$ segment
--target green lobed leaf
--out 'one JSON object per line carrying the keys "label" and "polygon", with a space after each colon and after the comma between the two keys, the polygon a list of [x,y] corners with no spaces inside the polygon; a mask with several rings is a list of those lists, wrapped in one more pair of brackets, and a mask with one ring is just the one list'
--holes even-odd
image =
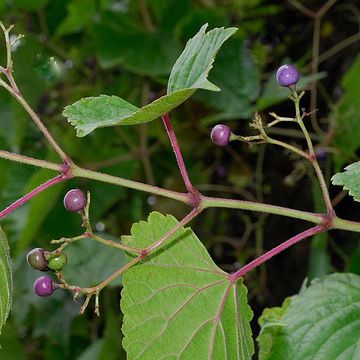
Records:
{"label": "green lobed leaf", "polygon": [[[247,303],[247,289],[240,280],[237,284],[231,283],[226,273],[216,266],[203,245],[190,228],[181,228],[168,239],[163,247],[150,255],[140,263],[127,270],[124,274],[121,307],[124,314],[123,332],[124,336],[123,345],[127,353],[128,359],[168,359],[172,358],[183,359],[251,359],[254,349],[249,322],[253,314]],[[147,223],[143,221],[133,225],[130,236],[124,236],[122,241],[128,245],[143,248],[152,244],[178,223],[174,217],[154,212],[149,215]]]}
{"label": "green lobed leaf", "polygon": [[8,317],[10,311],[12,300],[13,285],[12,276],[10,254],[10,252],[7,239],[0,226],[0,332],[6,321]]}
{"label": "green lobed leaf", "polygon": [[346,167],[344,172],[338,173],[333,176],[331,180],[333,185],[337,185],[342,186],[344,190],[348,190],[350,195],[354,198],[355,201],[360,201],[360,184],[359,180],[360,174],[360,161],[350,165]]}
{"label": "green lobed leaf", "polygon": [[285,300],[282,308],[265,309],[259,321],[262,328],[258,340],[260,349],[259,360],[289,360],[328,360],[333,359],[339,360],[360,359],[360,277],[354,274],[333,274],[320,279],[315,279],[308,288],[303,289],[299,294]]}
{"label": "green lobed leaf", "polygon": [[102,95],[98,97],[91,97],[82,99],[64,108],[63,114],[68,120],[77,130],[77,136],[85,136],[97,128],[120,125],[131,125],[143,123],[151,121],[169,112],[182,103],[188,98],[198,89],[205,89],[215,91],[221,90],[206,79],[208,75],[217,52],[225,41],[238,29],[234,28],[218,28],[205,32],[207,25],[204,25],[200,30],[193,38],[189,40],[183,52],[174,65],[170,75],[167,94],[144,107],[140,109],[124,100],[115,96]]}

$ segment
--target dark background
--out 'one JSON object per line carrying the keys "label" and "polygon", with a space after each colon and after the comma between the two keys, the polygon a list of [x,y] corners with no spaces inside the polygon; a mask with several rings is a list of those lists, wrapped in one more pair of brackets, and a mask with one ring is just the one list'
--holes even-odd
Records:
{"label": "dark background", "polygon": [[[209,78],[224,91],[217,93],[200,91],[172,113],[173,122],[192,181],[203,194],[271,203],[309,211],[323,211],[323,205],[315,176],[306,162],[271,145],[249,146],[241,143],[232,143],[223,149],[213,145],[209,137],[212,126],[220,122],[228,124],[236,134],[252,134],[249,123],[256,109],[266,118],[269,111],[285,116],[294,116],[293,104],[287,99],[288,91],[275,84],[275,71],[282,63],[295,63],[303,75],[300,86],[308,91],[301,105],[311,111],[310,90],[317,91],[316,120],[305,119],[316,146],[317,154],[327,180],[347,164],[358,160],[360,121],[358,95],[360,91],[360,73],[359,43],[360,11],[358,1],[337,1],[321,19],[310,18],[293,5],[300,4],[316,12],[326,1],[244,1],[196,0],[127,1],[97,0],[49,1],[14,0],[0,2],[0,16],[5,25],[15,24],[14,32],[26,35],[14,52],[14,75],[23,94],[76,163],[105,172],[179,191],[185,191],[169,142],[160,119],[141,126],[100,129],[85,138],[76,138],[74,129],[61,114],[64,107],[85,96],[117,95],[138,106],[144,105],[165,93],[167,79],[172,66],[188,39],[206,22],[210,28],[218,26],[236,26],[240,31],[224,45],[217,58]],[[115,238],[129,233],[132,223],[145,219],[151,210],[172,214],[179,219],[186,214],[186,207],[174,201],[102,183],[76,179],[50,189],[3,220],[2,225],[9,239],[13,259],[15,290],[12,315],[0,338],[0,359],[105,360],[125,358],[121,345],[120,280],[101,294],[101,318],[93,315],[91,306],[83,316],[78,315],[79,305],[72,303],[71,294],[60,292],[46,300],[32,295],[32,284],[38,274],[27,266],[25,257],[28,250],[40,246],[51,250],[50,239],[81,234],[80,219],[63,208],[62,197],[68,189],[79,187],[92,193],[91,217],[98,231]],[[265,307],[280,306],[285,297],[297,293],[304,280],[336,271],[351,271],[360,274],[358,235],[334,231],[296,245],[247,275],[245,279],[255,316],[252,324],[255,336],[258,332],[257,319]],[[226,209],[209,209],[191,224],[218,265],[229,272],[235,271],[252,259],[306,228],[308,224],[295,220]],[[3,149],[57,162],[56,156],[26,114],[4,89],[0,89],[0,144]],[[65,272],[70,282],[91,287],[124,263],[124,256],[87,242],[69,250],[69,263]],[[3,208],[51,176],[51,172],[0,160],[0,203]],[[360,221],[359,206],[339,188],[329,187],[338,216]],[[306,146],[296,126],[279,126],[273,136],[300,146]],[[3,40],[0,55],[4,59]],[[316,53],[321,55],[316,67]]]}

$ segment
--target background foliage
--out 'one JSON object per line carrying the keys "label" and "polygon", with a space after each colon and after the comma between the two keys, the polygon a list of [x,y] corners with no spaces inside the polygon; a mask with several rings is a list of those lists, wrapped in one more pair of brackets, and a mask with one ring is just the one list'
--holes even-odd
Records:
{"label": "background foliage", "polygon": [[[165,0],[159,1],[71,0],[36,1],[24,0],[1,0],[0,15],[5,24],[14,23],[16,32],[26,34],[14,54],[15,77],[24,95],[77,163],[113,174],[181,191],[183,187],[162,122],[156,121],[136,127],[100,129],[85,138],[77,138],[73,129],[61,115],[64,107],[85,96],[116,95],[140,107],[166,93],[166,79],[186,40],[207,22],[210,27],[235,26],[241,29],[223,46],[209,79],[223,90],[219,93],[200,91],[173,113],[174,124],[193,183],[203,192],[262,201],[307,210],[322,210],[320,191],[313,183],[307,164],[274,148],[261,146],[249,149],[246,145],[235,144],[222,149],[214,147],[208,136],[212,125],[225,120],[237,133],[249,133],[248,124],[254,110],[275,111],[282,116],[292,115],[291,104],[284,102],[288,92],[276,87],[273,71],[282,63],[291,61],[297,64],[304,75],[303,86],[309,86],[311,75],[313,22],[286,1]],[[75,179],[51,188],[4,220],[2,226],[9,239],[14,270],[14,305],[10,320],[4,327],[0,340],[3,348],[0,353],[3,359],[125,359],[121,343],[120,282],[102,293],[102,316],[99,320],[89,311],[83,316],[78,316],[79,305],[73,303],[70,294],[58,291],[51,299],[39,299],[32,295],[32,284],[37,274],[26,265],[25,254],[31,248],[40,246],[48,248],[51,239],[78,234],[80,219],[66,212],[62,205],[62,197],[67,189],[78,186],[93,193],[91,215],[97,230],[118,237],[129,233],[132,223],[145,219],[152,210],[173,214],[177,219],[185,215],[185,207],[169,200],[105,184]],[[347,164],[358,160],[359,137],[355,136],[360,123],[358,105],[360,67],[359,44],[355,42],[341,50],[323,57],[318,71],[318,119],[321,132],[315,126],[311,134],[319,144],[317,151],[327,178]],[[265,307],[280,306],[285,297],[297,293],[305,277],[313,278],[336,271],[349,271],[360,275],[360,249],[357,245],[358,235],[333,231],[293,247],[246,277],[250,303],[254,310],[253,331],[258,334],[257,319]],[[212,208],[192,223],[193,230],[204,243],[218,266],[227,271],[235,271],[252,258],[305,228],[301,222],[269,216]],[[39,158],[53,159],[54,155],[22,109],[5,91],[0,91],[0,147]],[[109,260],[108,249],[96,245],[82,249],[80,243],[69,253],[68,278],[82,284],[94,285],[126,260],[123,256]],[[359,25],[357,1],[337,2],[322,21],[320,36],[320,55],[357,33]],[[2,208],[48,178],[48,172],[0,160],[0,202]],[[338,215],[359,221],[358,206],[337,188],[331,188]],[[299,142],[296,130],[282,127],[276,135]],[[302,1],[306,5],[317,10],[324,1]],[[303,103],[309,110],[309,95]],[[6,55],[1,47],[0,58]]]}

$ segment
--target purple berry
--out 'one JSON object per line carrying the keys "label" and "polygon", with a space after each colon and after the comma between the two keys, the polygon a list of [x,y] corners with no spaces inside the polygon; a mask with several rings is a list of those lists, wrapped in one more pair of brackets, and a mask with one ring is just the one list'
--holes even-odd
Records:
{"label": "purple berry", "polygon": [[45,257],[45,250],[42,248],[36,248],[32,250],[27,254],[27,261],[30,266],[37,270],[43,271],[47,271],[48,269],[47,267],[48,263]]}
{"label": "purple berry", "polygon": [[76,212],[82,210],[83,210],[86,205],[86,196],[82,190],[78,189],[73,189],[69,191],[68,191],[64,197],[64,205],[67,210],[72,212]]}
{"label": "purple berry", "polygon": [[36,295],[43,297],[52,295],[55,289],[54,284],[54,283],[51,277],[47,276],[40,276],[34,283],[34,284],[33,288]]}
{"label": "purple berry", "polygon": [[292,65],[282,65],[277,71],[276,78],[279,85],[283,87],[288,87],[297,83],[300,77],[300,74],[296,67]]}
{"label": "purple berry", "polygon": [[228,144],[231,132],[230,128],[227,125],[219,124],[212,129],[211,134],[211,139],[216,145],[220,146],[224,146]]}

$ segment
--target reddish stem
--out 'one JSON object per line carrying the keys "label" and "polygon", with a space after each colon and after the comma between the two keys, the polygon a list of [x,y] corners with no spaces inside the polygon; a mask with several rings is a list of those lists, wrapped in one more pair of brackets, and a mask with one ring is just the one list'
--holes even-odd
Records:
{"label": "reddish stem", "polygon": [[41,192],[50,187],[54,185],[70,178],[70,174],[61,174],[47,181],[36,188],[27,194],[17,200],[2,211],[0,213],[0,219],[4,218],[6,216],[18,208]]}
{"label": "reddish stem", "polygon": [[177,140],[175,133],[171,124],[170,118],[168,114],[164,114],[162,118],[164,124],[174,152],[180,172],[186,187],[189,193],[193,193],[194,189],[189,177],[188,174],[183,158],[180,147]]}
{"label": "reddish stem", "polygon": [[274,256],[280,253],[286,249],[299,242],[304,239],[326,230],[326,226],[318,225],[302,232],[298,234],[265,253],[252,261],[248,264],[243,267],[236,272],[230,275],[230,281],[235,282],[241,277],[258,266],[262,264]]}

